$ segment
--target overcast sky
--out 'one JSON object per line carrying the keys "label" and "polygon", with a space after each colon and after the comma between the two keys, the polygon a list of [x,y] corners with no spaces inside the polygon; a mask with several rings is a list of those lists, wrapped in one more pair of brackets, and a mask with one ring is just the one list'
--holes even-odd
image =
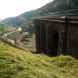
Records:
{"label": "overcast sky", "polygon": [[39,8],[40,7],[46,4],[47,3],[53,1],[51,0],[0,0],[0,19],[4,19],[4,18],[16,16],[27,11],[28,11]]}

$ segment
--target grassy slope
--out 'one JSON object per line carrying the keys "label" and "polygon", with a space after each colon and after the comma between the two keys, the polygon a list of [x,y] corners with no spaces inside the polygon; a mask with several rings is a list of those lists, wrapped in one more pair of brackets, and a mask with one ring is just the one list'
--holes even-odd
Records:
{"label": "grassy slope", "polygon": [[30,53],[27,53],[23,51],[10,46],[2,42],[0,42],[0,78],[78,78],[78,61],[75,59],[69,56],[62,56],[54,57],[50,57],[43,55],[34,55]]}

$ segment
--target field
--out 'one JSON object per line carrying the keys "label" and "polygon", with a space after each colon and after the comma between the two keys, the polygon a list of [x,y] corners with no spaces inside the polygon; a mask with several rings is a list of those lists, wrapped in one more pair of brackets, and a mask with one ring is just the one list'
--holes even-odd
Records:
{"label": "field", "polygon": [[70,56],[65,56],[61,55],[56,57],[49,57],[45,55],[33,54],[29,52],[26,52],[22,50],[15,48],[7,44],[0,41],[0,78],[78,78],[78,60],[77,60],[74,58]]}

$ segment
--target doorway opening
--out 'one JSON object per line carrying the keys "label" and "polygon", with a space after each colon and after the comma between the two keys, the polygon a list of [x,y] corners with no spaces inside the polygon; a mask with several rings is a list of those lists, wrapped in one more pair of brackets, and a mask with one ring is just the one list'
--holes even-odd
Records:
{"label": "doorway opening", "polygon": [[59,53],[57,53],[58,45],[59,37],[58,32],[54,31],[50,33],[48,39],[48,53],[47,51],[48,55],[55,56]]}

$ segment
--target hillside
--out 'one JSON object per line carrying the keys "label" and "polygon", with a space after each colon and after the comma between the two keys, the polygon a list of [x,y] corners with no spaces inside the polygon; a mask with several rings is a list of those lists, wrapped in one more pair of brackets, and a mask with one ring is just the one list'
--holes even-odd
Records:
{"label": "hillside", "polygon": [[16,27],[20,26],[24,26],[28,27],[29,24],[32,23],[32,19],[35,15],[36,17],[36,15],[35,11],[30,11],[28,12],[27,12],[16,17],[7,18],[2,21],[2,23],[6,24],[7,25]]}
{"label": "hillside", "polygon": [[59,15],[56,13],[60,12],[65,15],[66,13],[66,15],[71,13],[72,14],[76,14],[74,13],[78,14],[78,11],[75,11],[75,12],[72,10],[70,9],[77,9],[78,7],[77,3],[78,5],[78,0],[73,0],[75,1],[71,0],[55,0],[51,2],[40,8],[39,9],[26,12],[16,17],[8,18],[2,21],[4,23],[10,26],[22,26],[24,29],[31,28],[33,25],[32,21],[33,23],[33,18],[41,16],[44,16],[49,14],[53,15],[56,14]]}
{"label": "hillside", "polygon": [[69,56],[64,56],[50,57],[43,55],[39,55],[29,53],[31,52],[26,52],[15,48],[7,44],[0,41],[0,78],[78,78],[78,60],[76,60],[76,59]]}

